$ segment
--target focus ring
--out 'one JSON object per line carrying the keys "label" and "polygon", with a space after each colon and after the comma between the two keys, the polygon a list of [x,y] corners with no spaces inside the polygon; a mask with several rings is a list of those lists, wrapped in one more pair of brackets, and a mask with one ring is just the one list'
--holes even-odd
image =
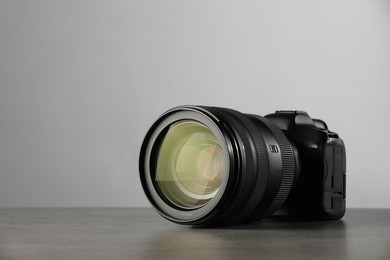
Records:
{"label": "focus ring", "polygon": [[282,177],[280,182],[280,186],[276,195],[269,207],[265,211],[259,215],[253,216],[255,220],[256,219],[271,215],[280,208],[287,198],[289,194],[293,184],[295,169],[295,164],[293,151],[291,146],[287,138],[280,129],[267,119],[259,116],[255,117],[268,127],[273,134],[280,148],[281,155],[282,159]]}
{"label": "focus ring", "polygon": [[229,202],[228,217],[223,221],[227,223],[237,223],[246,218],[253,210],[256,206],[258,202],[263,196],[266,185],[267,176],[270,171],[269,166],[269,162],[265,143],[260,132],[252,120],[243,114],[237,111],[225,108],[219,108],[213,107],[208,109],[215,114],[217,114],[227,122],[237,135],[240,143],[241,150],[236,152],[241,153],[241,166],[239,172],[239,187],[235,192],[235,199]]}

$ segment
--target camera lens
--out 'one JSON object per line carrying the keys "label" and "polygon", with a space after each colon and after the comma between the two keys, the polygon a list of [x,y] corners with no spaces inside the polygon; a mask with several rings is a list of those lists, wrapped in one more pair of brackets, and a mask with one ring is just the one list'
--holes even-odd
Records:
{"label": "camera lens", "polygon": [[152,125],[145,138],[141,148],[139,165],[141,181],[145,192],[149,200],[157,211],[164,217],[174,222],[184,224],[222,224],[256,220],[272,214],[280,208],[289,194],[295,180],[297,164],[295,150],[281,130],[276,125],[266,118],[254,115],[244,114],[234,110],[224,108],[197,106],[179,106],[166,112]]}
{"label": "camera lens", "polygon": [[225,170],[224,151],[217,138],[207,126],[195,120],[181,120],[169,125],[158,149],[156,170],[155,175],[155,181],[165,197],[172,203],[179,207],[188,208],[196,208],[203,205],[215,196],[222,182],[222,177],[226,174]]}

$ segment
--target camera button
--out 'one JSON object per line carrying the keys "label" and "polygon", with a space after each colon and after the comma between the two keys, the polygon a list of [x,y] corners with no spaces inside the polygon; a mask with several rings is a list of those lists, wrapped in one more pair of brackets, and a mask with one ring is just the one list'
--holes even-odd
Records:
{"label": "camera button", "polygon": [[295,118],[295,123],[298,125],[309,125],[313,126],[314,124],[313,120],[306,114],[298,114]]}

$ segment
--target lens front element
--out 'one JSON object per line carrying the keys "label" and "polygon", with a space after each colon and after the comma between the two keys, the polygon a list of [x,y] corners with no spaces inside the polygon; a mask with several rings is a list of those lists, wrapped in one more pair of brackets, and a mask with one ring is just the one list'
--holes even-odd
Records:
{"label": "lens front element", "polygon": [[215,196],[221,186],[222,180],[226,172],[226,164],[224,151],[215,134],[205,125],[195,120],[179,120],[169,126],[163,138],[157,154],[157,161],[155,175],[155,181],[163,197],[178,207],[191,209],[199,207],[205,204]]}

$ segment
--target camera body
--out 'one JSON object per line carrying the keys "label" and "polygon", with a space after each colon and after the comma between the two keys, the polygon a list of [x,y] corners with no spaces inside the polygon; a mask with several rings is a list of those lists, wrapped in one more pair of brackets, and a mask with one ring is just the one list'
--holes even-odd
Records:
{"label": "camera body", "polygon": [[306,112],[300,111],[276,111],[275,113],[264,116],[280,128],[292,145],[295,153],[296,168],[293,187],[287,199],[283,205],[275,214],[293,217],[312,219],[341,219],[345,213],[346,205],[345,201],[346,195],[346,156],[344,143],[339,137],[337,133],[330,131],[324,121],[316,119],[312,119]]}
{"label": "camera body", "polygon": [[175,223],[190,225],[223,225],[257,221],[263,218],[273,216],[285,216],[290,219],[333,220],[342,218],[345,213],[346,154],[344,144],[337,134],[329,130],[324,121],[312,118],[304,111],[278,111],[264,117],[257,115],[243,113],[229,108],[185,105],[172,108],[161,115],[148,131],[141,147],[139,165],[141,182],[146,195],[153,206],[160,215]]}

